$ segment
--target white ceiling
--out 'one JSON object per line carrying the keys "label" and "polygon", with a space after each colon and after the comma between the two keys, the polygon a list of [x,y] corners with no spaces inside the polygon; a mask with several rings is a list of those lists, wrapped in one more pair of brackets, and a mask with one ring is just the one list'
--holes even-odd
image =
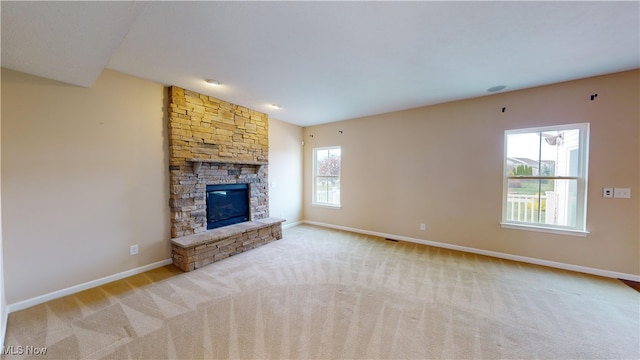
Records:
{"label": "white ceiling", "polygon": [[[86,87],[91,86],[104,67],[167,85],[176,85],[267,113],[272,117],[303,126],[335,121],[491,94],[485,90],[496,85],[506,85],[508,91],[638,68],[640,64],[640,2],[353,2],[13,2],[1,1],[2,59],[3,67]],[[213,89],[203,79],[216,79],[224,85]],[[280,110],[269,108],[272,103],[282,105]]]}

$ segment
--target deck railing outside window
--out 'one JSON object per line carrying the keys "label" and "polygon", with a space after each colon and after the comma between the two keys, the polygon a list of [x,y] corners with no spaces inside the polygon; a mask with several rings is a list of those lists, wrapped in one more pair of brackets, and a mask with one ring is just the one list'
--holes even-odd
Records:
{"label": "deck railing outside window", "polygon": [[513,194],[509,194],[507,198],[507,221],[514,221],[547,224],[553,224],[557,223],[557,213],[556,208],[558,193],[548,191],[545,195]]}

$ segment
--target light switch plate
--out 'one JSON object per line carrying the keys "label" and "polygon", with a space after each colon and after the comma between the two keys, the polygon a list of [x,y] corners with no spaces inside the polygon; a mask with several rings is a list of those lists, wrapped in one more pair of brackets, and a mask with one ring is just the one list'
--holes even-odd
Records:
{"label": "light switch plate", "polygon": [[631,198],[631,189],[629,188],[614,188],[614,197],[617,198]]}

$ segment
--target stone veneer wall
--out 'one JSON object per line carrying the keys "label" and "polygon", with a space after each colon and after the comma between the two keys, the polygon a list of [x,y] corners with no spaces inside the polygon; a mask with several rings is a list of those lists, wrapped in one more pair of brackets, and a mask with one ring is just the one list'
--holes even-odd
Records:
{"label": "stone veneer wall", "polygon": [[248,183],[250,188],[250,221],[268,218],[268,115],[172,85],[169,89],[169,103],[168,107],[169,125],[170,193],[171,225],[171,237],[175,238],[206,231],[206,204],[205,193],[207,184],[225,184]]}

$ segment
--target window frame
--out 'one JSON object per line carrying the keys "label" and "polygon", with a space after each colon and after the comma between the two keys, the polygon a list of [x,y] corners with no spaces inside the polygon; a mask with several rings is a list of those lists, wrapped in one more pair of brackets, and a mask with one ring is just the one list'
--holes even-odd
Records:
{"label": "window frame", "polygon": [[[320,177],[327,178],[328,177],[333,178],[337,178],[339,184],[341,180],[342,154],[342,147],[337,145],[333,146],[317,147],[312,149],[312,168],[312,205],[322,207],[334,208],[338,209],[342,207],[341,200],[341,194],[338,195],[338,204],[318,201],[317,196],[317,178]],[[317,173],[318,168],[317,157],[317,153],[320,151],[327,151],[334,150],[336,149],[340,150],[340,170],[339,175],[335,176],[325,176],[323,175],[319,176]],[[340,191],[341,189],[341,183],[340,185]]]}
{"label": "window frame", "polygon": [[[503,175],[503,190],[501,227],[505,228],[536,231],[578,236],[588,236],[587,225],[588,170],[589,158],[589,141],[590,123],[575,123],[573,124],[557,125],[518,129],[505,130],[504,134]],[[578,149],[577,174],[565,176],[517,175],[510,176],[508,164],[508,135],[549,132],[575,129],[579,130],[578,141]],[[508,216],[508,201],[509,189],[508,185],[510,179],[529,180],[576,180],[576,199],[575,226],[570,226],[538,223],[522,221],[507,220]]]}

